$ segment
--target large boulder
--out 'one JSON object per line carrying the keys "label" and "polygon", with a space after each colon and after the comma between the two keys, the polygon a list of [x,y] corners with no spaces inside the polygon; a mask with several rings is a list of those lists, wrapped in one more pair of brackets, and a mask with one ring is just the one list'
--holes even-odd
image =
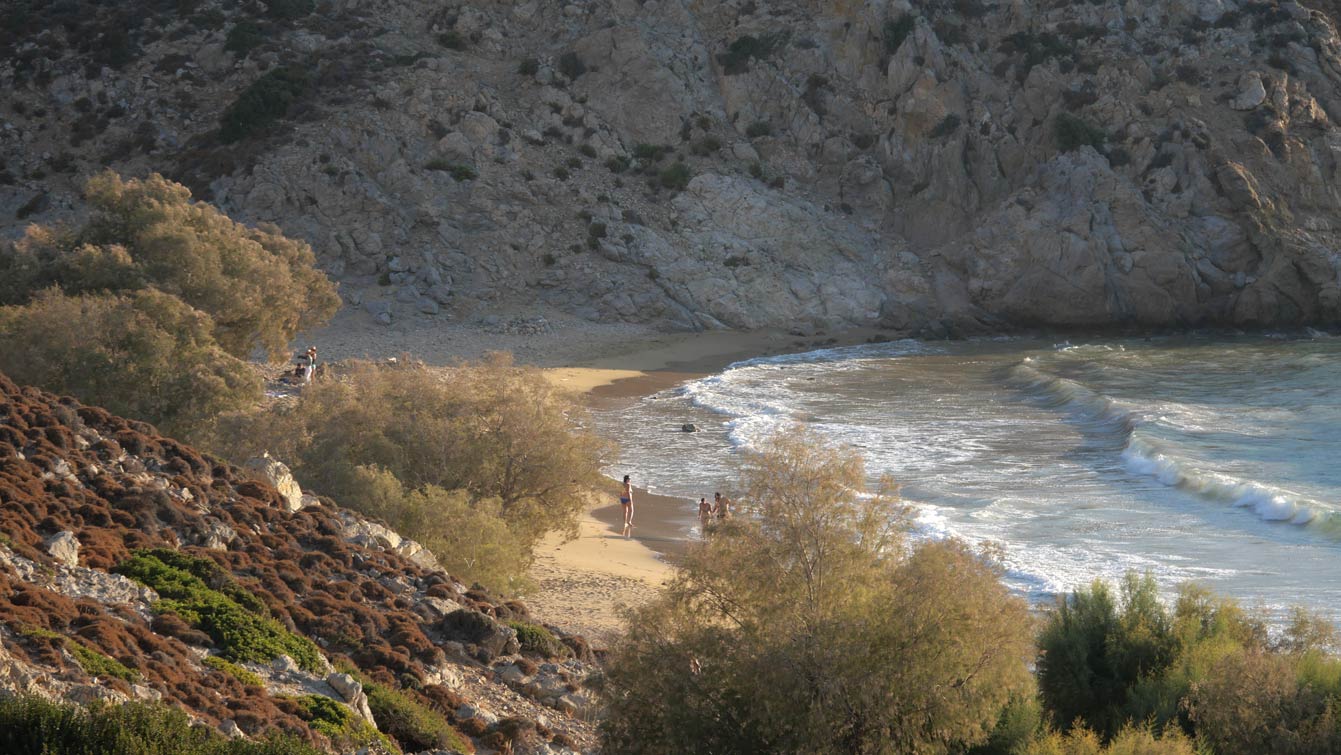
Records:
{"label": "large boulder", "polygon": [[250,459],[245,463],[244,467],[255,474],[257,478],[266,481],[276,489],[285,502],[286,509],[291,512],[295,512],[303,508],[303,493],[287,466],[265,452],[261,456]]}

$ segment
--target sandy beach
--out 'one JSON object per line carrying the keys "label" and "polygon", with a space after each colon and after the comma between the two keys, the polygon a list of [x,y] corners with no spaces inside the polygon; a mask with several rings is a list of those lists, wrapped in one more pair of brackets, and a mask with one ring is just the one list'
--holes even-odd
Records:
{"label": "sandy beach", "polygon": [[[364,311],[349,306],[323,329],[306,334],[294,345],[317,344],[324,359],[367,358],[377,360],[408,355],[432,365],[448,365],[496,351],[510,351],[518,362],[542,367],[554,385],[599,409],[617,409],[648,395],[718,371],[742,359],[856,343],[889,334],[873,330],[803,336],[778,330],[665,333],[641,326],[597,324],[545,309],[494,312],[486,319],[469,315],[455,319],[420,317],[398,321],[390,327],[377,324]],[[634,529],[630,538],[622,536],[622,516],[612,488],[607,496],[593,503],[580,522],[578,539],[567,541],[555,534],[539,546],[531,575],[539,589],[524,598],[537,618],[606,643],[620,631],[622,610],[649,602],[672,574],[674,558],[688,547],[695,510],[690,502],[635,489]],[[536,322],[543,319],[543,332],[513,332],[508,322]]]}
{"label": "sandy beach", "polygon": [[[527,597],[528,604],[541,619],[607,642],[621,629],[621,608],[637,606],[655,597],[658,588],[670,578],[675,557],[692,544],[690,528],[697,514],[692,502],[636,489],[633,536],[627,540],[621,535],[622,513],[612,493],[603,506],[599,502],[582,518],[580,538],[563,544],[555,537],[542,545],[531,573],[541,589]],[[624,352],[568,366],[549,368],[545,372],[556,385],[581,395],[587,404],[604,409],[617,409],[643,397],[713,373],[741,359],[835,345],[826,341],[809,341],[775,331],[743,333],[729,332],[657,335]],[[847,333],[836,339],[838,343],[859,343],[871,337],[872,333]]]}

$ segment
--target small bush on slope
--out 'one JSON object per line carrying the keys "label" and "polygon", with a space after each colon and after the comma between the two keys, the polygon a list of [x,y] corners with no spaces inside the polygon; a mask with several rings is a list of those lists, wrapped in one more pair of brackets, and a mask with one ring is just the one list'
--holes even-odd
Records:
{"label": "small bush on slope", "polygon": [[[209,634],[218,646],[223,657],[229,661],[266,663],[280,655],[289,655],[305,670],[316,672],[322,669],[320,650],[308,639],[292,633],[254,606],[247,607],[222,590],[210,588],[197,574],[164,561],[191,558],[170,550],[138,551],[132,558],[118,565],[114,570],[157,591],[162,598],[154,607],[156,611],[173,613]],[[227,591],[234,595],[246,592],[238,586],[230,585]]]}
{"label": "small bush on slope", "polygon": [[289,738],[275,738],[264,741],[228,740],[209,728],[194,726],[183,711],[165,706],[131,702],[120,705],[97,703],[87,708],[49,701],[35,696],[19,696],[0,699],[0,751],[10,755],[169,755],[322,755],[319,750]]}

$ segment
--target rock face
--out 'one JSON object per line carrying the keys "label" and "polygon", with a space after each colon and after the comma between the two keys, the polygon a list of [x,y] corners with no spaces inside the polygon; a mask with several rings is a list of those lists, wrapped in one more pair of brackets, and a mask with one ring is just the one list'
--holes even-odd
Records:
{"label": "rock face", "polygon": [[[137,14],[115,67],[74,42],[68,21],[30,20],[40,53],[0,45],[0,79],[11,101],[0,113],[0,216],[12,236],[27,222],[70,214],[82,175],[105,163],[129,173],[157,170],[187,182],[232,215],[306,237],[370,322],[447,317],[505,301],[557,308],[588,318],[688,329],[876,325],[935,336],[1026,326],[1284,325],[1341,321],[1337,217],[1341,217],[1341,47],[1333,2],[1236,0],[1096,0],[1092,2],[889,0],[859,4],[770,0],[721,2],[597,0],[586,4],[445,2],[429,13],[408,0],[345,4],[284,22],[253,18],[259,4],[220,7],[216,24],[193,18],[161,35],[152,13]],[[256,124],[235,144],[213,135],[225,110],[260,76],[279,67],[306,73],[307,84],[278,125]],[[264,27],[254,50],[223,43],[243,23]],[[90,6],[87,23],[95,27],[109,11]]]}

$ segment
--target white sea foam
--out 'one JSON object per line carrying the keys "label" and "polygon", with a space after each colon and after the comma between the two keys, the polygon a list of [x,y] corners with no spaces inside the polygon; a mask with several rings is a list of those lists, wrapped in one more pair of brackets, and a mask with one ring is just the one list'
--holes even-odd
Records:
{"label": "white sea foam", "polygon": [[[1137,429],[1142,423],[1140,412],[1074,381],[1047,374],[1034,367],[1032,360],[1026,359],[1010,369],[1010,379],[1014,384],[1043,396],[1053,405],[1066,409],[1082,419],[1126,434],[1126,444],[1121,456],[1127,468],[1134,473],[1153,477],[1163,484],[1184,490],[1205,499],[1224,502],[1251,510],[1263,520],[1310,524],[1321,515],[1330,515],[1325,504],[1289,490],[1196,467],[1173,450],[1141,436]],[[1166,412],[1158,418],[1168,421],[1170,413]]]}

